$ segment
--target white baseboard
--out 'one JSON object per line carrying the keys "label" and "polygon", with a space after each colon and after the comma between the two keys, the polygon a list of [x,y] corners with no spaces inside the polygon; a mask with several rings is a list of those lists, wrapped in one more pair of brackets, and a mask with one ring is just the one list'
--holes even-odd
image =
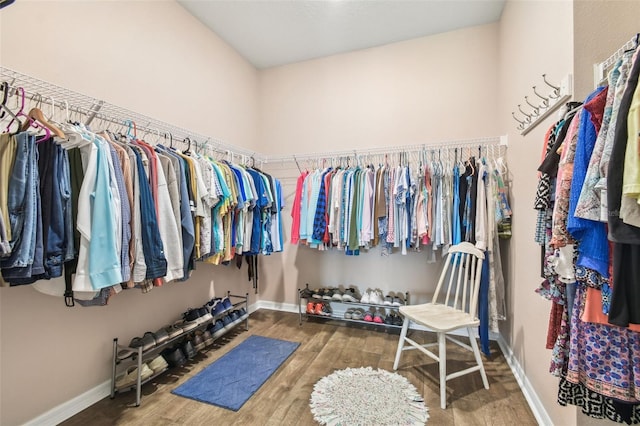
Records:
{"label": "white baseboard", "polygon": [[53,408],[24,424],[26,426],[47,426],[59,424],[111,394],[111,380],[108,380],[95,387]]}
{"label": "white baseboard", "polygon": [[252,306],[256,308],[251,311],[252,312],[259,309],[268,309],[281,311],[285,312],[298,313],[298,305],[293,303],[286,303],[267,301],[263,301],[261,300],[250,306],[250,311]]}
{"label": "white baseboard", "polygon": [[523,393],[539,425],[552,425],[553,423],[547,412],[528,379],[524,371],[515,356],[513,352],[501,335],[499,335],[497,341],[513,374]]}

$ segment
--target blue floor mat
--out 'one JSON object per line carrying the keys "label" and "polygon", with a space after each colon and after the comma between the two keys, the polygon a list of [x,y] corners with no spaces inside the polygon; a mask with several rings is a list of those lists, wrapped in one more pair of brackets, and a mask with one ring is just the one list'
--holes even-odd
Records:
{"label": "blue floor mat", "polygon": [[171,392],[174,394],[199,401],[208,403],[232,410],[237,412],[251,396],[258,390],[279,367],[297,348],[300,343],[286,341],[258,336],[250,336],[243,342]]}

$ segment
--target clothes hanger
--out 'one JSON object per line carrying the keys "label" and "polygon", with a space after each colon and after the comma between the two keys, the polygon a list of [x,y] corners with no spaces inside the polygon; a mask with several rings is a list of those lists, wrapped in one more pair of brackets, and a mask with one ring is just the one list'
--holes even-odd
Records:
{"label": "clothes hanger", "polygon": [[185,137],[183,140],[183,143],[188,143],[188,147],[187,148],[183,153],[185,155],[189,155],[191,154],[190,150],[191,146],[191,140],[189,137]]}
{"label": "clothes hanger", "polygon": [[8,98],[9,90],[9,84],[6,82],[2,82],[1,86],[3,94],[2,102],[0,105],[0,119],[4,118],[7,113],[12,119],[7,127],[6,131],[9,132],[11,126],[15,121],[18,125],[18,129],[22,128],[23,123],[17,115],[17,114],[12,111],[6,104]]}

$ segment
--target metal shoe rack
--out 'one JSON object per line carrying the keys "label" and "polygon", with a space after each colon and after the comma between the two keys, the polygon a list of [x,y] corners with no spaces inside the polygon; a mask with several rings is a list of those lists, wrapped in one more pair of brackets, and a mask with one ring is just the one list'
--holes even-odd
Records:
{"label": "metal shoe rack", "polygon": [[[380,330],[400,330],[403,325],[397,325],[350,319],[344,317],[345,310],[355,307],[361,307],[367,310],[371,308],[379,309],[380,308],[397,310],[401,306],[393,305],[375,304],[358,302],[354,302],[309,298],[304,297],[303,292],[306,289],[298,289],[299,324],[302,326],[303,318],[325,320],[332,320],[348,324],[364,326],[373,326],[373,329]],[[322,302],[330,305],[332,311],[330,315],[326,315],[310,314],[306,312],[305,305],[309,302]],[[404,292],[404,305],[409,305],[409,292]],[[303,305],[303,299],[305,302]]]}
{"label": "metal shoe rack", "polygon": [[[212,319],[205,322],[201,323],[196,327],[167,340],[162,343],[144,351],[142,346],[134,348],[118,343],[118,338],[113,338],[113,353],[111,391],[110,397],[113,399],[116,393],[122,393],[136,389],[136,400],[135,407],[139,406],[141,402],[141,386],[169,370],[169,367],[155,373],[149,377],[143,380],[141,376],[142,368],[143,363],[158,356],[162,350],[168,348],[184,339],[189,335],[199,330],[203,330],[210,326],[237,307],[244,305],[246,315],[240,319],[237,323],[223,333],[213,339],[208,346],[209,347],[217,340],[224,335],[244,322],[247,332],[249,328],[249,321],[248,292],[245,296],[233,295],[228,292],[227,295],[232,301],[232,308],[222,313],[214,315]],[[137,364],[137,378],[134,384],[122,387],[117,387],[116,382],[117,374],[121,369],[126,373],[127,369],[135,364]],[[128,365],[124,370],[120,367],[124,362]]]}

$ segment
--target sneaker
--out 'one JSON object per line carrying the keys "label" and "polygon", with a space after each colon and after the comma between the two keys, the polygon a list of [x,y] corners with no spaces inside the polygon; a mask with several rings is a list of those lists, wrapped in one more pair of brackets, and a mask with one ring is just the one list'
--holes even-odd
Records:
{"label": "sneaker", "polygon": [[373,313],[370,311],[366,311],[364,315],[363,320],[367,322],[373,322]]}
{"label": "sneaker", "polygon": [[233,324],[233,322],[230,316],[230,315],[226,314],[222,319],[223,324],[225,329],[229,329],[232,328]]}
{"label": "sneaker", "polygon": [[196,351],[197,352],[199,352],[203,350],[205,346],[204,339],[202,336],[202,332],[199,331],[198,330],[193,338],[192,343],[193,344]]}
{"label": "sneaker", "polygon": [[318,315],[327,316],[331,316],[332,312],[331,308],[329,304],[322,303],[317,305],[321,305],[320,309],[316,308],[316,312]]}
{"label": "sneaker", "polygon": [[384,323],[385,316],[385,312],[383,308],[382,308],[375,310],[375,311],[373,315],[373,322],[376,323],[380,324]]}
{"label": "sneaker", "polygon": [[342,301],[345,302],[352,302],[356,303],[360,301],[361,300],[361,296],[357,290],[357,289],[351,287],[347,289],[346,289],[343,295],[342,296]]}
{"label": "sneaker", "polygon": [[226,297],[222,299],[222,303],[226,312],[232,309],[233,307],[233,305],[229,297]]}
{"label": "sneaker", "polygon": [[159,355],[151,361],[148,365],[151,370],[153,370],[153,373],[156,374],[168,368],[168,364],[162,355]]}
{"label": "sneaker", "polygon": [[384,303],[384,299],[380,290],[372,290],[370,294],[368,303],[373,304],[379,305],[383,305]]}
{"label": "sneaker", "polygon": [[389,325],[393,325],[393,320],[395,315],[394,311],[391,311],[384,319],[384,324]]}
{"label": "sneaker", "polygon": [[232,325],[237,325],[240,321],[240,317],[237,310],[233,310],[229,315],[232,321]]}
{"label": "sneaker", "polygon": [[220,319],[218,319],[210,330],[212,335],[214,339],[216,339],[225,333],[226,329],[225,329],[223,321]]}
{"label": "sneaker", "polygon": [[334,292],[331,300],[342,302],[343,300],[343,294],[345,293],[338,289],[334,289]]}
{"label": "sneaker", "polygon": [[353,314],[355,310],[354,308],[350,308],[345,311],[344,316],[345,319],[353,319]]}
{"label": "sneaker", "polygon": [[152,332],[146,332],[143,337],[136,337],[131,340],[129,347],[134,348],[142,347],[142,351],[146,351],[156,346],[155,339]]}
{"label": "sneaker", "polygon": [[200,315],[199,319],[200,323],[204,323],[212,320],[212,316],[210,312],[206,307],[206,305],[201,308],[198,309]]}
{"label": "sneaker", "polygon": [[323,306],[326,304],[322,303],[316,303],[315,310],[314,309],[314,314],[319,315],[323,315]]}
{"label": "sneaker", "polygon": [[187,322],[180,320],[175,323],[174,322],[174,326],[179,327],[181,328],[183,333],[185,333],[192,330],[198,326],[198,322],[194,321],[190,322]]}
{"label": "sneaker", "polygon": [[371,290],[366,290],[364,294],[360,300],[361,303],[370,303]]}
{"label": "sneaker", "polygon": [[247,319],[249,316],[249,315],[245,309],[244,307],[243,307],[239,309],[239,311],[240,319],[243,320]]}
{"label": "sneaker", "polygon": [[324,289],[320,288],[313,291],[312,298],[317,299],[322,299],[324,294]]}
{"label": "sneaker", "polygon": [[[116,388],[124,388],[135,385],[137,382],[138,368],[132,366],[133,368],[131,371],[127,370],[123,375],[116,379]],[[154,374],[153,370],[145,363],[141,366],[141,381],[144,381],[149,378]]]}
{"label": "sneaker", "polygon": [[182,334],[183,332],[182,328],[176,325],[169,325],[164,328],[164,330],[168,333],[169,339],[172,339]]}
{"label": "sneaker", "polygon": [[393,311],[392,313],[394,314],[392,321],[393,325],[400,326],[402,326],[404,321],[397,311]]}
{"label": "sneaker", "polygon": [[335,292],[335,289],[327,289],[323,295],[323,297],[322,295],[323,300],[332,300],[332,298]]}
{"label": "sneaker", "polygon": [[203,333],[203,338],[205,346],[205,347],[210,345],[213,343],[214,339],[211,331],[209,330],[211,329],[206,329]]}
{"label": "sneaker", "polygon": [[393,297],[391,294],[391,293],[386,296],[385,296],[383,304],[386,306],[391,306],[393,301]]}
{"label": "sneaker", "polygon": [[181,346],[181,348],[183,352],[189,360],[193,359],[197,354],[197,353],[193,344],[190,340],[186,340]]}
{"label": "sneaker", "polygon": [[182,351],[179,347],[174,347],[163,352],[163,356],[171,367],[179,367],[185,364],[187,360]]}
{"label": "sneaker", "polygon": [[211,309],[211,313],[213,317],[219,316],[225,312],[225,308],[222,299],[218,299],[214,301],[213,300],[213,305]]}
{"label": "sneaker", "polygon": [[363,320],[365,313],[365,311],[361,308],[357,308],[353,311],[352,315],[352,319],[355,320]]}
{"label": "sneaker", "polygon": [[404,299],[396,296],[397,297],[393,297],[392,305],[395,306],[401,306],[405,304],[405,303]]}
{"label": "sneaker", "polygon": [[315,314],[315,307],[316,303],[314,302],[308,302],[307,304],[306,313],[309,314]]}

